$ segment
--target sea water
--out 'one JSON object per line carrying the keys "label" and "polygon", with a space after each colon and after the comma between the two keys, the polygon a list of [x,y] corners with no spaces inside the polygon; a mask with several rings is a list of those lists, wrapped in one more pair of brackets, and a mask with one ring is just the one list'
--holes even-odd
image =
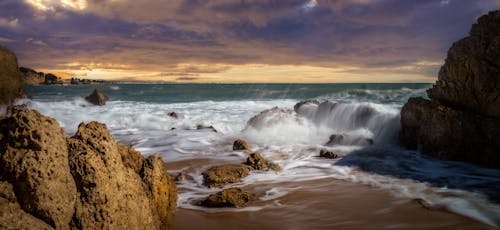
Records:
{"label": "sea water", "polygon": [[[402,106],[410,97],[419,96],[426,97],[425,91],[431,84],[103,84],[101,85],[29,86],[28,91],[33,99],[16,102],[38,110],[43,114],[56,118],[69,135],[73,135],[81,122],[99,121],[105,123],[116,139],[123,144],[131,145],[146,155],[158,153],[168,162],[207,160],[204,164],[194,169],[179,169],[170,173],[187,172],[187,179],[178,184],[180,192],[178,205],[182,208],[214,211],[194,206],[193,202],[215,191],[203,185],[202,171],[211,166],[224,163],[236,163],[245,161],[247,154],[232,150],[232,142],[239,138],[245,139],[254,149],[283,168],[281,172],[267,171],[254,171],[236,186],[264,186],[268,188],[259,199],[264,201],[277,200],[294,190],[301,182],[329,178],[373,186],[390,191],[394,196],[417,199],[429,207],[443,208],[449,211],[472,218],[492,226],[500,226],[500,170],[481,167],[463,163],[438,160],[404,148],[399,143],[400,120],[399,113]],[[96,88],[111,98],[105,106],[92,106],[82,98],[91,93]],[[330,150],[341,156],[336,159],[318,158],[319,150]],[[253,211],[268,208],[265,205],[247,207],[238,211]],[[332,135],[343,136],[339,141],[329,142]],[[180,118],[169,117],[168,112],[176,112]],[[297,182],[292,185],[284,182]],[[295,104],[307,101],[299,106]]]}

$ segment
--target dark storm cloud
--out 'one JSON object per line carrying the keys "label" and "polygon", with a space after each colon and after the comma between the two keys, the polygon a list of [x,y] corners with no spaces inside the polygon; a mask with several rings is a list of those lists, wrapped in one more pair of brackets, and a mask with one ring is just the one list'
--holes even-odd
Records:
{"label": "dark storm cloud", "polygon": [[[86,62],[121,63],[124,69],[149,69],[182,77],[203,73],[213,73],[214,69],[196,70],[170,68],[183,63],[223,64],[234,65],[246,64],[305,65],[327,67],[355,66],[375,71],[406,71],[424,74],[435,72],[452,42],[466,35],[471,25],[478,16],[500,6],[500,0],[329,0],[310,1],[306,0],[157,0],[125,0],[121,1],[87,0],[85,6],[80,9],[64,5],[61,0],[46,0],[49,9],[42,10],[27,1],[14,0],[1,0],[0,5],[0,43],[13,49],[19,54],[21,63],[35,67],[56,68],[67,66],[85,68]],[[226,67],[214,71],[226,71]]]}

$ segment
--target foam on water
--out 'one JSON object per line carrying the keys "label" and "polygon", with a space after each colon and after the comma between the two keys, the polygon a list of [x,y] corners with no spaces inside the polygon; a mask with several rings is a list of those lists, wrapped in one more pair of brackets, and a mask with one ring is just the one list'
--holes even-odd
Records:
{"label": "foam on water", "polygon": [[[267,158],[282,166],[283,172],[271,172],[253,171],[242,182],[230,186],[254,186],[264,185],[268,188],[259,199],[266,201],[277,201],[270,206],[278,204],[279,198],[299,188],[295,182],[293,186],[286,183],[327,178],[339,179],[386,189],[398,196],[421,200],[428,206],[446,209],[459,214],[471,217],[493,226],[500,226],[500,206],[491,200],[499,200],[500,187],[500,170],[488,169],[455,162],[438,161],[414,152],[401,149],[396,141],[399,128],[399,109],[409,95],[421,95],[422,89],[401,88],[396,90],[372,90],[368,89],[350,90],[311,97],[318,100],[293,107],[300,99],[259,99],[181,102],[177,103],[164,103],[130,100],[110,100],[105,107],[91,106],[80,97],[74,97],[67,100],[53,100],[49,98],[19,101],[47,115],[57,119],[69,135],[73,135],[80,122],[99,121],[105,123],[119,142],[132,144],[145,155],[159,152],[169,162],[185,160],[211,159],[210,163],[194,169],[186,169],[187,179],[179,183],[179,207],[206,210],[191,203],[218,190],[204,187],[201,172],[214,164],[244,162],[247,154],[232,150],[232,142],[237,138],[244,138],[251,144],[253,149],[259,151]],[[337,159],[323,159],[317,157],[320,149],[335,151],[341,157]],[[253,211],[268,207],[264,205],[245,208],[237,211]],[[173,110],[182,116],[178,120],[166,115]],[[196,129],[200,125],[206,127],[213,126],[218,132],[209,129]],[[111,88],[112,92],[120,92],[125,86]]]}

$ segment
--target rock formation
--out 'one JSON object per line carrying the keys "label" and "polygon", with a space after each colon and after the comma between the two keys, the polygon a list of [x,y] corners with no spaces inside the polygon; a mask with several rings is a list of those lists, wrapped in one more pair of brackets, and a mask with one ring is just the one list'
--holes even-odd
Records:
{"label": "rock formation", "polygon": [[215,166],[208,169],[201,174],[203,175],[205,184],[209,187],[222,187],[229,183],[233,183],[240,182],[244,177],[248,176],[250,171],[250,167],[245,165],[239,164],[230,164],[226,165]]}
{"label": "rock formation", "polygon": [[335,153],[334,152],[322,149],[321,151],[320,149],[319,157],[330,159],[335,159],[339,157],[339,154]]}
{"label": "rock formation", "polygon": [[500,134],[500,11],[494,11],[479,18],[477,24],[473,25],[469,36],[453,44],[449,51],[444,65],[440,70],[438,80],[434,86],[427,91],[430,101],[422,98],[411,98],[401,110],[402,140],[407,147],[421,150],[425,153],[444,159],[465,161],[492,167],[500,168],[500,142],[498,138]]}
{"label": "rock formation", "polygon": [[210,195],[206,198],[198,202],[197,205],[212,208],[227,208],[225,207],[234,208],[238,208],[246,206],[251,201],[255,200],[256,196],[240,188],[230,188],[219,192],[215,194]]}
{"label": "rock formation", "polygon": [[52,228],[63,229],[73,228],[84,229],[140,229],[144,228],[159,229],[166,228],[169,217],[175,208],[177,199],[176,187],[171,177],[166,173],[163,161],[156,154],[146,159],[132,148],[118,145],[110,134],[105,125],[95,122],[79,125],[78,130],[74,136],[66,139],[64,132],[55,120],[44,116],[33,110],[14,109],[11,116],[0,121],[0,228],[33,228],[48,229]]}
{"label": "rock formation", "polygon": [[39,84],[43,84],[45,81],[45,74],[42,72],[38,72],[30,68],[24,67],[20,67],[19,69],[22,75],[23,80],[25,84],[32,84],[36,85]]}
{"label": "rock formation", "polygon": [[263,170],[267,171],[268,170],[280,171],[282,170],[280,166],[266,159],[258,152],[251,153],[248,157],[245,164],[251,167],[256,170]]}
{"label": "rock formation", "polygon": [[108,99],[108,97],[102,93],[95,89],[89,96],[85,97],[85,100],[93,104],[94,105],[98,105],[100,106],[105,105],[105,104]]}
{"label": "rock formation", "polygon": [[252,150],[245,140],[239,139],[238,139],[234,141],[233,146],[233,150],[243,150],[247,152],[252,152]]}
{"label": "rock formation", "polygon": [[4,47],[0,46],[0,105],[10,105],[16,98],[21,97],[25,95],[21,74],[18,68],[17,58],[14,53]]}

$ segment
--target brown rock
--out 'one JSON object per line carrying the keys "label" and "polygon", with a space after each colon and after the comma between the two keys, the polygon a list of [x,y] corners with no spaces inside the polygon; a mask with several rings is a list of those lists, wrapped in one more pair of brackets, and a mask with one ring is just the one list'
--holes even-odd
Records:
{"label": "brown rock", "polygon": [[0,229],[55,229],[43,221],[25,212],[20,206],[15,195],[11,184],[4,181],[0,181]]}
{"label": "brown rock", "polygon": [[477,24],[473,25],[469,36],[457,42],[449,49],[445,64],[440,70],[438,80],[434,86],[427,91],[430,98],[439,102],[443,105],[474,112],[482,115],[500,118],[500,10],[490,12],[490,13],[479,18]]}
{"label": "brown rock", "polygon": [[236,139],[238,140],[234,141],[233,146],[233,150],[243,150],[247,152],[252,152],[252,150],[248,144],[247,143],[247,142],[241,139]]}
{"label": "brown rock", "polygon": [[171,176],[166,173],[166,169],[164,167],[164,163],[159,155],[155,154],[147,158],[144,162],[143,168],[141,172],[141,176],[147,187],[147,191],[149,191],[153,209],[159,217],[159,218],[163,225],[167,225],[170,216],[176,208],[177,200],[177,189],[175,185],[174,181]]}
{"label": "brown rock", "polygon": [[280,171],[282,170],[280,166],[266,159],[258,152],[251,153],[248,157],[245,164],[257,170],[269,170]]}
{"label": "brown rock", "polygon": [[321,149],[323,150],[320,150],[320,152],[319,156],[324,158],[333,159],[338,158],[339,156],[339,155],[331,151],[325,150]]}
{"label": "brown rock", "polygon": [[0,105],[10,105],[16,98],[21,97],[25,94],[22,81],[21,74],[18,68],[17,58],[15,54],[11,51],[1,46],[0,47]]}
{"label": "brown rock", "polygon": [[241,181],[245,177],[249,175],[250,169],[248,166],[239,164],[230,164],[226,165],[216,166],[210,168],[201,174],[203,175],[205,184],[210,187],[221,187],[228,183],[235,183]]}
{"label": "brown rock", "polygon": [[127,167],[133,169],[136,173],[140,173],[141,169],[142,170],[144,158],[141,153],[136,150],[131,146],[128,146],[118,145],[118,150],[120,154],[123,164]]}
{"label": "brown rock", "polygon": [[105,104],[108,99],[108,97],[102,93],[95,89],[89,96],[85,97],[85,100],[95,105],[99,105],[100,106],[105,105]]}
{"label": "brown rock", "polygon": [[[119,229],[141,229],[146,228],[157,229],[162,225],[164,209],[160,209],[159,200],[169,200],[161,198],[160,193],[171,198],[173,189],[163,186],[176,186],[172,183],[167,182],[160,174],[165,172],[157,166],[157,160],[149,160],[144,162],[144,166],[141,171],[142,177],[136,173],[134,167],[127,167],[123,162],[118,146],[104,124],[92,122],[88,124],[80,124],[76,133],[72,138],[68,139],[69,160],[73,176],[77,185],[79,196],[75,206],[75,213],[72,224],[75,228],[84,229],[108,229],[112,228]],[[165,204],[171,209],[172,201]]]}
{"label": "brown rock", "polygon": [[212,208],[227,208],[225,207],[233,208],[237,208],[246,206],[251,201],[255,200],[255,195],[252,194],[239,188],[230,188],[211,195],[204,199],[198,202],[197,205]]}
{"label": "brown rock", "polygon": [[450,108],[433,101],[426,100],[422,98],[411,98],[403,107],[401,113],[401,121],[403,125],[401,134],[404,144],[408,147],[414,149],[418,149],[430,155],[443,159],[466,161],[492,167],[500,167],[500,157],[498,153],[500,146],[498,139],[500,135],[500,120]]}
{"label": "brown rock", "polygon": [[55,120],[44,116],[33,110],[23,110],[14,108],[11,116],[0,121],[0,179],[5,180],[13,185],[13,189],[21,207],[25,211],[41,219],[53,227],[65,229],[73,216],[76,197],[76,189],[68,163],[68,153],[66,145],[65,133]]}

